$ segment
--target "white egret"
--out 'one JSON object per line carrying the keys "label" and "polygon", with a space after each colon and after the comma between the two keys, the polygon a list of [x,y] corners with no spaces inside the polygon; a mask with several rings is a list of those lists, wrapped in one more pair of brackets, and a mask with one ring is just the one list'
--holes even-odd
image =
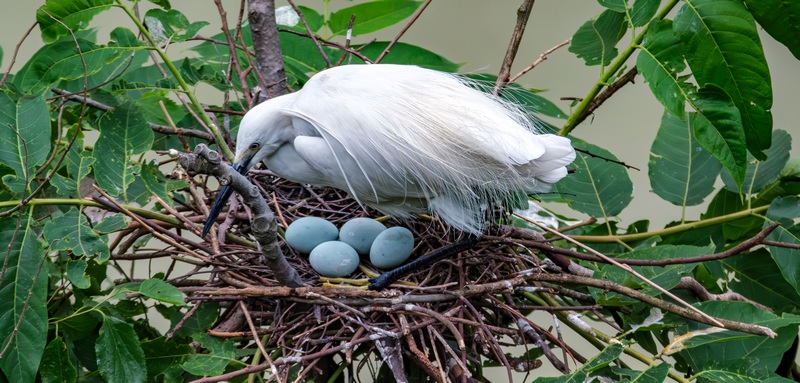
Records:
{"label": "white egret", "polygon": [[[486,210],[517,195],[544,192],[567,174],[566,166],[574,160],[575,154],[568,138],[550,134],[539,134],[532,119],[517,107],[478,90],[470,81],[447,73],[406,65],[373,64],[340,66],[317,73],[299,91],[268,100],[253,108],[242,118],[237,138],[234,168],[244,174],[255,164],[262,162],[277,175],[296,182],[338,188],[346,191],[361,204],[370,206],[384,214],[402,219],[428,211],[454,228],[477,238],[483,230]],[[203,230],[203,237],[215,220],[231,193],[230,188],[222,187]]]}

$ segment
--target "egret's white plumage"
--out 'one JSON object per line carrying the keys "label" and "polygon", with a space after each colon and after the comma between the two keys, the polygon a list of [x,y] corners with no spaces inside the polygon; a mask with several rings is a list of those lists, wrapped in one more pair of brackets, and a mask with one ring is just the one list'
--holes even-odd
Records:
{"label": "egret's white plumage", "polygon": [[566,167],[576,156],[568,138],[547,134],[539,134],[530,118],[518,109],[468,85],[467,80],[448,74],[414,66],[379,64],[339,66],[317,73],[297,92],[269,100],[251,109],[244,117],[239,128],[235,161],[243,172],[260,161],[276,174],[293,181],[321,186],[330,186],[347,191],[360,203],[370,206],[388,215],[404,217],[429,211],[457,229],[474,234],[481,233],[484,217],[482,208],[520,192],[528,194],[547,191],[551,185],[568,174]]}

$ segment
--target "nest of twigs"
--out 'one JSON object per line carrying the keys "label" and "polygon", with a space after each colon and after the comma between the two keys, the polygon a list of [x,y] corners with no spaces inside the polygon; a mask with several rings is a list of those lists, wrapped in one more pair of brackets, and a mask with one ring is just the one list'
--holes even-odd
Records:
{"label": "nest of twigs", "polygon": [[[216,302],[226,309],[211,332],[216,336],[236,338],[256,350],[249,367],[220,376],[199,379],[204,382],[227,380],[236,376],[265,371],[279,381],[329,378],[344,373],[391,381],[429,380],[436,381],[481,381],[483,366],[504,366],[510,381],[513,371],[526,373],[547,363],[564,374],[587,358],[562,341],[560,323],[582,331],[589,326],[572,313],[587,314],[602,322],[611,309],[596,305],[586,287],[593,287],[626,295],[653,306],[700,322],[748,332],[770,334],[758,326],[714,319],[614,282],[591,278],[592,271],[569,259],[603,261],[608,259],[558,246],[536,231],[497,224],[490,227],[476,246],[408,276],[386,290],[372,291],[365,288],[368,275],[363,269],[346,280],[324,280],[310,267],[307,257],[296,253],[277,239],[292,274],[297,273],[300,287],[285,287],[286,276],[277,274],[267,252],[257,251],[255,243],[248,243],[251,234],[257,234],[262,248],[275,246],[264,242],[260,233],[264,227],[285,226],[301,216],[323,217],[339,225],[355,217],[379,215],[363,208],[343,191],[301,185],[278,178],[268,171],[251,171],[250,180],[258,189],[257,193],[236,173],[231,184],[251,192],[244,201],[261,200],[261,208],[234,202],[219,227],[225,235],[206,239],[211,242],[195,247],[209,254],[202,265],[212,267],[208,280],[171,279],[187,293],[188,300],[197,303]],[[433,218],[401,222],[389,221],[387,225],[404,225],[415,234],[414,256],[420,256],[456,241],[458,235]],[[184,221],[201,222],[206,215],[197,213],[214,200],[202,198],[203,181],[195,178],[193,211],[183,215]],[[223,179],[232,175],[195,167],[184,160],[217,155],[204,148],[199,156],[181,157],[181,164],[192,172],[210,172]],[[527,317],[536,309],[555,314],[540,326]],[[275,213],[266,226],[262,224],[264,200]],[[362,261],[367,271],[383,272]],[[616,331],[623,332],[615,323],[605,322]],[[255,217],[251,227],[251,207]]]}
{"label": "nest of twigs", "polygon": [[[346,281],[323,279],[310,267],[307,256],[299,254],[280,241],[280,246],[289,262],[307,286],[296,288],[281,286],[273,271],[263,264],[259,250],[242,243],[250,234],[249,208],[235,200],[219,227],[227,233],[226,239],[214,243],[218,254],[209,258],[214,271],[204,285],[184,288],[189,300],[198,303],[217,301],[228,308],[213,329],[213,335],[241,338],[243,342],[257,341],[264,350],[281,350],[277,359],[274,352],[259,366],[282,375],[329,376],[342,366],[348,366],[349,373],[363,376],[365,372],[392,380],[407,381],[409,376],[423,376],[434,381],[473,379],[473,372],[487,364],[505,366],[510,371],[526,371],[539,367],[542,347],[549,351],[549,344],[560,344],[559,337],[524,319],[535,307],[515,292],[533,287],[555,292],[564,290],[548,283],[526,282],[525,277],[542,271],[543,263],[553,265],[517,243],[497,237],[502,226],[489,227],[485,238],[472,248],[410,275],[384,291],[369,291],[364,283],[369,275],[359,270]],[[308,216],[322,217],[339,226],[350,219],[363,216],[380,217],[377,212],[366,210],[344,192],[331,188],[317,188],[284,180],[267,171],[252,171],[249,177],[274,212],[279,226],[285,227],[297,218]],[[421,218],[407,221],[387,220],[386,226],[402,225],[410,229],[415,237],[414,258],[457,241],[460,235],[435,219]],[[538,350],[518,359],[506,356],[506,347],[523,345]],[[552,360],[558,369],[567,372],[565,354]],[[383,272],[362,259],[362,266],[379,274]],[[199,215],[186,217],[194,222],[204,218]],[[236,373],[250,373],[258,370],[251,367]],[[297,365],[304,366],[299,370],[290,368]],[[583,295],[571,292],[572,298]]]}

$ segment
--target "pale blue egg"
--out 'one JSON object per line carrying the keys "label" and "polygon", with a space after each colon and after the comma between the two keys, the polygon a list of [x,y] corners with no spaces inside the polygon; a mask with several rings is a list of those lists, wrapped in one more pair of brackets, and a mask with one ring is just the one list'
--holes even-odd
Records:
{"label": "pale blue egg", "polygon": [[354,248],[360,255],[365,256],[369,254],[372,244],[377,236],[387,228],[383,224],[373,219],[360,217],[361,218],[355,218],[345,223],[341,228],[339,234],[339,240],[348,244]]}
{"label": "pale blue egg", "polygon": [[317,246],[310,252],[309,259],[311,265],[320,275],[333,278],[349,276],[355,271],[359,263],[359,257],[355,249],[343,242],[339,241],[328,241]]}
{"label": "pale blue egg", "polygon": [[399,266],[409,258],[412,252],[414,245],[414,237],[410,230],[403,227],[392,227],[385,230],[378,235],[372,245],[370,251],[370,262],[375,266],[382,269],[390,269]]}
{"label": "pale blue egg", "polygon": [[324,242],[331,241],[335,241],[338,237],[338,230],[334,224],[322,218],[316,217],[304,217],[296,220],[289,225],[285,232],[285,240],[288,245],[299,252],[305,254],[309,254],[315,247]]}

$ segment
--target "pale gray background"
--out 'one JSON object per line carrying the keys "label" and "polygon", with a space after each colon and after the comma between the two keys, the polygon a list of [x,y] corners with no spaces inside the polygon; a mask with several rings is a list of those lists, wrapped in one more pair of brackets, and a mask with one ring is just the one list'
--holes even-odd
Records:
{"label": "pale gray background", "polygon": [[[576,136],[608,149],[624,161],[641,169],[629,172],[635,184],[634,201],[620,216],[623,226],[647,217],[653,221],[652,229],[660,228],[666,223],[680,218],[680,209],[665,202],[650,192],[647,170],[649,150],[659,124],[662,108],[638,76],[637,83],[625,87],[574,132]],[[416,24],[407,32],[402,41],[418,45],[443,55],[452,61],[464,64],[460,71],[497,73],[512,31],[519,1],[493,0],[434,0]],[[602,8],[593,0],[538,0],[535,6],[512,74],[530,64],[544,51],[570,37],[582,23],[601,12]],[[800,156],[800,128],[798,124],[800,117],[800,63],[784,47],[762,32],[762,41],[772,74],[774,94],[773,114],[776,128],[787,130],[796,139],[792,151],[794,157]],[[563,49],[551,54],[550,59],[519,80],[522,86],[550,90],[544,95],[568,112],[569,103],[557,100],[561,97],[583,97],[600,75],[600,67],[586,67],[572,54]],[[26,0],[2,0],[0,44],[3,50],[2,71],[7,70],[15,46],[25,31],[34,21],[34,12],[42,2]],[[204,20],[212,23],[200,33],[209,36],[219,32],[219,18],[213,0],[171,0],[174,7],[186,13],[191,21]],[[124,14],[117,9],[104,14],[92,23],[101,26],[100,36],[106,36],[113,27],[120,25],[132,27]],[[37,28],[23,45],[13,71],[17,70],[41,44]],[[224,0],[231,24],[238,11],[239,1]],[[591,355],[589,343],[572,339],[569,344]],[[379,35],[381,39],[390,39],[401,29],[400,24]],[[687,209],[686,219],[696,219],[705,207]],[[322,10],[322,1],[297,1],[298,4]],[[556,375],[545,360],[544,369],[534,371],[534,375]],[[547,314],[536,317],[536,322],[545,326],[552,321]],[[333,0],[331,6],[337,8],[354,4],[343,0]],[[173,46],[170,53],[178,53],[183,47]],[[504,370],[495,379],[505,381]],[[515,381],[521,381],[522,374],[515,376]],[[577,214],[572,212],[573,217],[584,218]]]}

